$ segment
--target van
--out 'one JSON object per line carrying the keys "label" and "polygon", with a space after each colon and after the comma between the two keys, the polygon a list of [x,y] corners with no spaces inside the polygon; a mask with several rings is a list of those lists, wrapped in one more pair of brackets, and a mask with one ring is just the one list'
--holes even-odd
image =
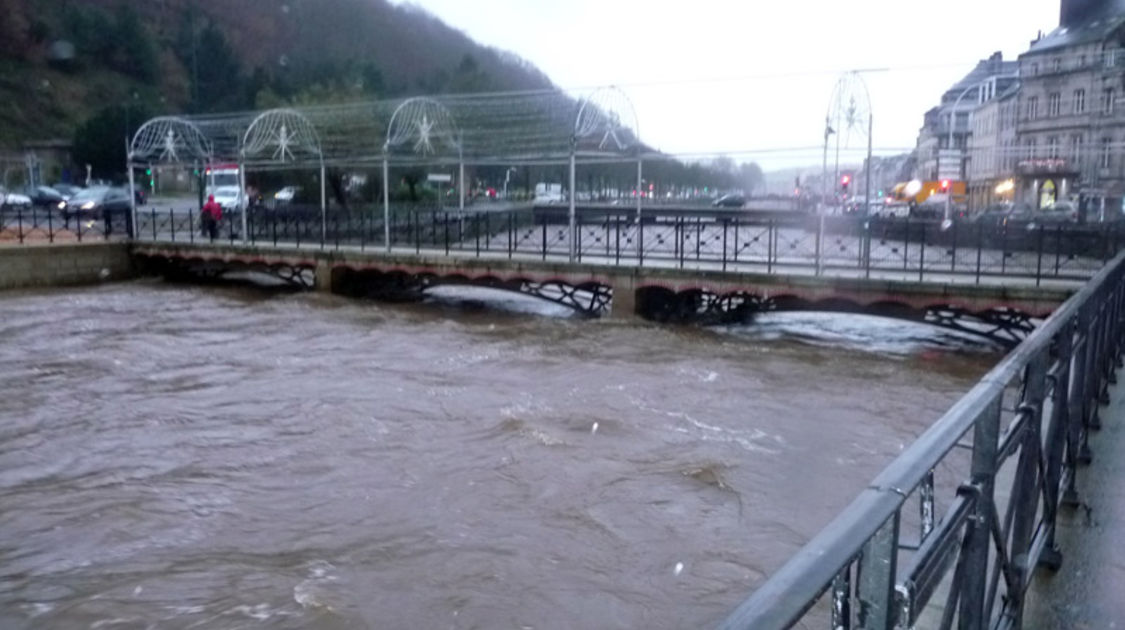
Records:
{"label": "van", "polygon": [[552,203],[561,203],[565,201],[561,184],[537,183],[535,189],[535,203],[551,204]]}

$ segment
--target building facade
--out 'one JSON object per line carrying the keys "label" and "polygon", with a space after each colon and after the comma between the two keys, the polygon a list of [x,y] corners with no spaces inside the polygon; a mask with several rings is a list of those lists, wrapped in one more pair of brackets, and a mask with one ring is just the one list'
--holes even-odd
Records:
{"label": "building facade", "polygon": [[1003,61],[1001,53],[997,52],[987,59],[980,61],[973,70],[944,93],[940,104],[925,113],[915,149],[916,164],[914,177],[925,182],[939,179],[964,180],[972,131],[972,114],[981,105],[1008,91],[1018,80],[1018,61]]}
{"label": "building facade", "polygon": [[1017,129],[1019,150],[1015,176],[1015,201],[1040,209],[1062,201],[1076,203],[1101,216],[1121,212],[1125,189],[1125,103],[1122,97],[1125,86],[1125,13],[1107,16],[1099,13],[1096,17],[1062,26],[1032,43],[1028,51],[1018,58],[1021,83]]}
{"label": "building facade", "polygon": [[968,195],[968,207],[971,211],[984,208],[993,203],[1014,200],[1015,174],[1018,146],[1017,123],[1019,84],[1014,82],[1001,94],[980,104],[973,113],[968,155],[965,167]]}

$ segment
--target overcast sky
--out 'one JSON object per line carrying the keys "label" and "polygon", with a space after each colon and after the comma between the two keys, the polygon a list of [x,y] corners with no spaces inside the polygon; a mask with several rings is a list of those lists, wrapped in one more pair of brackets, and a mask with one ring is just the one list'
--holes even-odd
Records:
{"label": "overcast sky", "polygon": [[[481,43],[517,53],[539,67],[559,86],[567,89],[610,84],[620,85],[634,103],[642,137],[652,146],[671,153],[725,153],[740,160],[754,159],[767,168],[819,162],[824,120],[840,70],[883,67],[888,71],[866,74],[875,119],[874,144],[881,153],[913,147],[925,110],[937,104],[940,94],[972,68],[976,61],[998,50],[1013,60],[1041,30],[1047,33],[1057,25],[1060,0],[858,0],[851,2],[835,0],[693,0],[684,3],[667,0],[410,0]],[[855,132],[847,143],[859,149],[867,140]]]}

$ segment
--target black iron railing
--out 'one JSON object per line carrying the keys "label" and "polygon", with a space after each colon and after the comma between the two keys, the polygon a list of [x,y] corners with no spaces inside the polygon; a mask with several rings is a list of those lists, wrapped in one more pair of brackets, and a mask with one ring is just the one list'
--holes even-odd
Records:
{"label": "black iron railing", "polygon": [[1091,458],[1086,441],[1091,430],[1100,426],[1099,405],[1108,402],[1107,389],[1119,364],[1125,302],[1125,254],[1119,254],[874,479],[852,503],[759,588],[722,624],[723,628],[764,630],[794,627],[875,628],[923,627],[975,629],[1021,627],[1024,598],[1036,566],[1059,567],[1062,552],[1054,542],[1059,506],[1078,504],[1076,471]]}
{"label": "black iron railing", "polygon": [[104,213],[65,212],[56,208],[21,206],[0,206],[0,246],[7,244],[39,244],[102,241],[109,239],[128,239],[131,234],[131,223],[128,212],[122,211]]}
{"label": "black iron railing", "polygon": [[944,226],[938,221],[881,218],[819,217],[800,214],[646,208],[639,222],[633,209],[602,209],[580,213],[572,235],[564,207],[556,207],[493,211],[468,211],[401,207],[393,209],[387,226],[381,208],[331,209],[284,207],[276,209],[252,208],[247,212],[245,240],[241,213],[226,213],[214,230],[207,230],[196,213],[151,208],[138,213],[138,239],[153,241],[240,243],[322,248],[389,249],[395,251],[466,256],[569,260],[574,239],[574,262],[779,273],[807,273],[918,280],[983,282],[991,277],[1081,281],[1091,277],[1125,245],[1119,223],[1065,224],[957,222]]}

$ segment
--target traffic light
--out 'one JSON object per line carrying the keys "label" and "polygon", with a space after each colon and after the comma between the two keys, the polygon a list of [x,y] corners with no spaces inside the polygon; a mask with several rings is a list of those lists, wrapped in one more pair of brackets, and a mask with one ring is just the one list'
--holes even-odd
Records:
{"label": "traffic light", "polygon": [[841,178],[841,187],[842,191],[846,193],[848,189],[851,179],[850,175],[843,175]]}
{"label": "traffic light", "polygon": [[950,191],[951,184],[950,180],[946,179],[940,180],[940,189],[942,193],[946,193]]}

